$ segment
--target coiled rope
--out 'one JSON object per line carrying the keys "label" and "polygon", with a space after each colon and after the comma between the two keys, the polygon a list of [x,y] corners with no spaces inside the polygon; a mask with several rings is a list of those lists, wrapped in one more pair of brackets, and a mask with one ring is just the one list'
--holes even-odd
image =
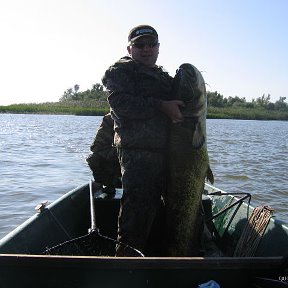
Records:
{"label": "coiled rope", "polygon": [[254,209],[247,223],[237,244],[236,248],[234,252],[234,257],[250,257],[254,256],[261,239],[263,236],[267,226],[273,213],[273,209],[268,206],[259,206]]}

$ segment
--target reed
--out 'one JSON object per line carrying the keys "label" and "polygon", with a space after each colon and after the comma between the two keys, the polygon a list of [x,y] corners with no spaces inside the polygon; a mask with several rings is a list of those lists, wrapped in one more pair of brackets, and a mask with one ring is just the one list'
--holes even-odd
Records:
{"label": "reed", "polygon": [[[51,102],[36,104],[37,103],[23,104],[14,104],[6,106],[0,106],[0,113],[37,114],[59,114],[91,116],[102,116],[109,112],[109,106],[107,101],[102,101],[89,100],[85,101],[71,101]],[[232,107],[221,108],[215,107],[208,107],[207,119],[234,119],[257,120],[288,120],[288,111],[275,111],[258,108]]]}
{"label": "reed", "polygon": [[108,102],[104,101],[97,101],[93,101],[79,102],[80,101],[58,102],[50,102],[37,104],[33,103],[27,104],[14,104],[6,106],[0,106],[0,113],[35,114],[59,114],[76,115],[99,116],[104,115],[109,112]]}
{"label": "reed", "polygon": [[255,120],[288,120],[288,112],[286,111],[273,111],[264,109],[256,108],[249,108],[239,107],[235,108],[233,107],[225,108],[221,108],[209,107],[208,109],[208,113],[207,118],[214,119],[232,119]]}

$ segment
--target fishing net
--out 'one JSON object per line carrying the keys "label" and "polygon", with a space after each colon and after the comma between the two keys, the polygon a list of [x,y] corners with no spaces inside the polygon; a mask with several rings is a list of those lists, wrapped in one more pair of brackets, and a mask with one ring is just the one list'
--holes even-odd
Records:
{"label": "fishing net", "polygon": [[93,231],[87,234],[64,242],[50,248],[46,248],[43,254],[52,255],[62,255],[83,256],[111,256],[115,255],[115,240],[101,235],[97,231]]}
{"label": "fishing net", "polygon": [[46,248],[43,254],[50,255],[58,255],[81,256],[115,256],[115,249],[116,245],[121,246],[124,248],[127,254],[140,257],[144,256],[140,251],[128,245],[118,241],[114,239],[100,234],[97,230],[93,230],[87,234],[64,242],[50,248]]}
{"label": "fishing net", "polygon": [[93,190],[92,180],[91,179],[89,184],[90,196],[90,203],[91,223],[91,227],[88,232],[88,234],[78,237],[72,239],[61,243],[52,247],[47,247],[43,254],[50,255],[58,255],[81,256],[115,256],[116,248],[125,251],[125,255],[143,257],[144,255],[138,250],[124,243],[104,235],[100,234],[99,230],[96,225],[96,216],[94,203]]}

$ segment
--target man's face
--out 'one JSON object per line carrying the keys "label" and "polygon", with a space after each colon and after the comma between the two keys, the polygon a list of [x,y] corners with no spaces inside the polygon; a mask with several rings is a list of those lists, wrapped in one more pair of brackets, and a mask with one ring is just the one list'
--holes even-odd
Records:
{"label": "man's face", "polygon": [[159,51],[159,46],[158,39],[148,36],[143,36],[138,39],[127,47],[128,52],[131,57],[135,60],[143,64],[148,67],[154,67],[158,57]]}

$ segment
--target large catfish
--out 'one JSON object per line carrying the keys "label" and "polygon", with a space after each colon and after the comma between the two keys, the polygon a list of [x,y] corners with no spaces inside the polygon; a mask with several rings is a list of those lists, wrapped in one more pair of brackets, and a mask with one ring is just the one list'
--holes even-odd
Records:
{"label": "large catfish", "polygon": [[183,122],[172,124],[170,136],[168,155],[169,162],[168,183],[167,193],[165,201],[166,208],[168,256],[197,256],[201,255],[201,237],[204,225],[202,201],[202,195],[204,188],[206,177],[212,183],[214,182],[213,175],[209,165],[209,160],[206,142],[206,129],[207,97],[205,83],[202,75],[197,68],[190,64],[182,64],[177,71],[174,81],[174,87],[173,94],[175,98],[184,102],[185,106],[182,111],[184,118]]}

